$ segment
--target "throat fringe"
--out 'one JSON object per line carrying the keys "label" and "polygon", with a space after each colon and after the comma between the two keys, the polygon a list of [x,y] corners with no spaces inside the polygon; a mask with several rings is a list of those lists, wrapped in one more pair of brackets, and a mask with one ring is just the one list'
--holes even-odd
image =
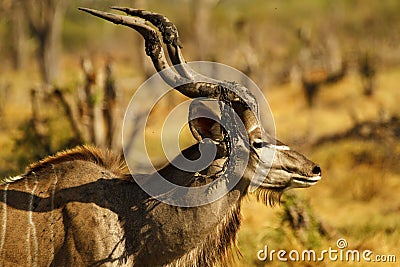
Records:
{"label": "throat fringe", "polygon": [[211,233],[202,244],[199,245],[188,253],[166,266],[169,267],[193,267],[214,266],[218,264],[221,266],[231,266],[235,259],[233,252],[234,251],[237,257],[241,256],[236,244],[236,235],[239,228],[241,220],[240,211],[240,204],[233,206],[217,227],[215,232]]}

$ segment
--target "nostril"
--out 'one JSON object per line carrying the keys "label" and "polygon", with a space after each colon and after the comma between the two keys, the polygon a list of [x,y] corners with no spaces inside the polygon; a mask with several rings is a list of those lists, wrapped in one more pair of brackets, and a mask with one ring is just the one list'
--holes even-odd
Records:
{"label": "nostril", "polygon": [[315,168],[312,169],[312,173],[315,174],[321,174],[321,170],[320,166],[317,165],[313,167]]}

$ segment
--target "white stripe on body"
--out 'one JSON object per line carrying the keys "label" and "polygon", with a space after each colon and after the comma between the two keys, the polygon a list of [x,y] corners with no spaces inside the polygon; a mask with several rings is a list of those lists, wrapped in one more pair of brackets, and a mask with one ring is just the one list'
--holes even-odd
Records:
{"label": "white stripe on body", "polygon": [[[35,177],[34,184],[30,193],[29,203],[28,218],[29,227],[27,233],[27,253],[28,251],[27,258],[27,263],[31,262],[33,267],[36,267],[37,265],[38,247],[38,243],[36,229],[33,219],[32,212],[33,214],[33,207],[34,193],[37,187],[38,183],[37,176],[33,173]],[[29,179],[25,179],[25,184],[26,190],[29,190]],[[32,256],[31,249],[31,235],[33,239],[33,254]]]}
{"label": "white stripe on body", "polygon": [[5,241],[7,224],[7,192],[9,185],[10,184],[6,184],[4,189],[2,202],[3,200],[2,214],[1,221],[2,227],[0,235],[0,259],[4,251],[3,250]]}
{"label": "white stripe on body", "polygon": [[54,165],[52,165],[53,173],[54,171],[54,176],[52,185],[51,200],[51,212],[50,217],[51,215],[50,222],[50,239],[51,245],[50,247],[51,251],[51,255],[55,256],[55,252],[54,243],[55,237],[54,226],[55,222],[54,215],[54,206],[55,208],[54,202],[56,190],[56,187],[58,182],[58,178],[55,168],[54,170]]}

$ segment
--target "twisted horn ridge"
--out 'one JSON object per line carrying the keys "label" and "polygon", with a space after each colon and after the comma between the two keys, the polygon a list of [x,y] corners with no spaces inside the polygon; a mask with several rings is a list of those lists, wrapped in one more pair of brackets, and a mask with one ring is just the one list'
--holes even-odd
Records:
{"label": "twisted horn ridge", "polygon": [[[247,129],[258,123],[258,105],[255,97],[247,88],[236,83],[216,80],[202,75],[191,69],[186,62],[182,54],[178,31],[175,25],[164,16],[152,12],[124,7],[112,7],[112,9],[124,12],[129,16],[121,15],[80,7],[79,9],[93,15],[117,24],[126,26],[135,30],[141,34],[145,40],[146,53],[151,59],[156,69],[166,83],[186,96],[190,98],[202,97],[211,98],[224,102],[233,107],[241,118]],[[176,72],[169,65],[163,47],[165,44],[170,59]]]}
{"label": "twisted horn ridge", "polygon": [[180,43],[178,30],[174,24],[166,17],[162,15],[148,11],[130,8],[128,7],[111,7],[111,9],[122,11],[128,15],[142,18],[151,23],[159,30],[163,38],[163,41],[167,48],[168,53],[172,63],[180,75],[184,77],[192,80],[194,76],[199,74],[195,72],[190,68],[188,67],[181,51],[182,47]]}

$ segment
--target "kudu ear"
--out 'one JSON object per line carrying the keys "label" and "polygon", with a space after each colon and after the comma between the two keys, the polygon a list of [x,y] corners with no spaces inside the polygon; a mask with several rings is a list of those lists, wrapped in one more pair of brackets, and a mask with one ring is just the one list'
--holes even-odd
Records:
{"label": "kudu ear", "polygon": [[190,105],[189,110],[189,126],[192,133],[195,138],[198,141],[208,138],[218,143],[224,139],[223,128],[219,122],[220,121],[220,117],[217,110],[219,110],[217,101],[207,100],[199,100],[195,99]]}

